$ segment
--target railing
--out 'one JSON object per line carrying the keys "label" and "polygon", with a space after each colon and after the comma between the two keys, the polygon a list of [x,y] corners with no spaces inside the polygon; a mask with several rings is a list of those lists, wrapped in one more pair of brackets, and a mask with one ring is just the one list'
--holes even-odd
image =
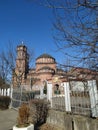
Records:
{"label": "railing", "polygon": [[[75,91],[71,91],[70,93],[70,97],[71,111],[72,114],[76,114],[80,115],[91,116],[91,108],[90,99],[89,92],[88,91],[82,92]],[[65,96],[63,95],[59,95],[52,97],[52,108],[56,110],[62,111],[66,111],[66,109],[65,104],[66,104],[65,100]]]}
{"label": "railing", "polygon": [[62,95],[58,95],[53,97],[52,98],[52,108],[56,110],[65,111],[65,97]]}
{"label": "railing", "polygon": [[89,92],[87,91],[80,92],[78,91],[71,91],[70,95],[71,103],[71,112],[74,114],[91,116],[91,108],[90,99]]}
{"label": "railing", "polygon": [[6,90],[6,88],[4,89],[0,88],[0,95],[5,96],[10,96],[11,92],[11,88],[7,88]]}

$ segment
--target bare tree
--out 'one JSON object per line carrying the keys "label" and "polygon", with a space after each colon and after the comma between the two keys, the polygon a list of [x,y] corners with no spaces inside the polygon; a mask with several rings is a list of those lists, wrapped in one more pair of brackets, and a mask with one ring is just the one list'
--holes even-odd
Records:
{"label": "bare tree", "polygon": [[0,77],[7,82],[9,82],[11,80],[12,70],[14,69],[15,65],[15,51],[13,46],[11,45],[13,44],[7,44],[9,45],[5,45],[7,46],[7,50],[2,50],[2,52],[0,54]]}
{"label": "bare tree", "polygon": [[[12,42],[11,44],[10,42],[7,46],[6,44],[7,48],[5,51],[3,49],[2,52],[0,54],[0,76],[5,82],[9,82],[10,83],[11,82],[13,73],[15,74],[16,59],[17,54],[16,53],[16,46],[13,46]],[[29,49],[28,53],[29,59],[28,57],[28,61],[30,65],[33,59],[34,61],[34,51],[31,51],[31,49]]]}
{"label": "bare tree", "polygon": [[54,28],[54,35],[53,37],[55,41],[56,46],[57,44],[58,51],[62,51],[66,57],[70,58],[72,65],[70,66],[78,66],[87,67],[94,70],[98,70],[98,0],[40,0],[40,3],[38,0],[34,0],[38,3],[45,6],[50,8],[53,9],[54,16],[54,20],[53,24]]}

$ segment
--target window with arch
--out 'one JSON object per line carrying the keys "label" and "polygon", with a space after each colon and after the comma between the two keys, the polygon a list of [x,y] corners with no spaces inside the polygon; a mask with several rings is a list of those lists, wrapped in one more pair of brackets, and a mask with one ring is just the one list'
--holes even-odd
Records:
{"label": "window with arch", "polygon": [[54,94],[60,94],[61,93],[59,87],[58,83],[57,85],[56,83],[55,86]]}
{"label": "window with arch", "polygon": [[43,81],[44,88],[43,91],[44,94],[47,94],[47,82],[45,81]]}

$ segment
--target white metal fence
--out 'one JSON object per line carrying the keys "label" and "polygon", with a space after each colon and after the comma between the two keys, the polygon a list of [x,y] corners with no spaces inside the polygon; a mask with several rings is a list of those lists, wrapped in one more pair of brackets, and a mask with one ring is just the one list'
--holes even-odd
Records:
{"label": "white metal fence", "polygon": [[77,82],[76,80],[74,85],[72,86],[71,87],[69,82],[65,82],[64,85],[64,95],[59,95],[51,97],[51,106],[52,108],[57,110],[69,112],[73,114],[85,115],[86,116],[98,117],[98,92],[96,82],[95,80],[90,80],[92,81],[87,81],[86,86],[84,84],[84,89],[83,87],[82,89],[83,85],[81,86],[82,85],[78,86],[75,86],[75,84],[77,85],[82,84],[82,83],[75,83]]}
{"label": "white metal fence", "polygon": [[3,96],[11,96],[11,88],[4,89],[0,88],[0,95]]}
{"label": "white metal fence", "polygon": [[22,87],[18,87],[20,88],[13,89],[13,91],[11,101],[11,107],[16,108],[17,108],[23,103],[30,103],[28,102],[32,99],[34,99],[34,93],[31,91],[22,90]]}

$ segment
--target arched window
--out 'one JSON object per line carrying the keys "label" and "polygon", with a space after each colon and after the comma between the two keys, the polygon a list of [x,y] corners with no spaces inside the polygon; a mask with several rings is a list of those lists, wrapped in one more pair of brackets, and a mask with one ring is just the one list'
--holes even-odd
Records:
{"label": "arched window", "polygon": [[55,84],[55,88],[54,93],[56,94],[60,94],[61,93],[59,87],[59,85],[57,84]]}
{"label": "arched window", "polygon": [[47,94],[47,82],[45,81],[43,82],[44,86],[43,93],[46,94]]}

